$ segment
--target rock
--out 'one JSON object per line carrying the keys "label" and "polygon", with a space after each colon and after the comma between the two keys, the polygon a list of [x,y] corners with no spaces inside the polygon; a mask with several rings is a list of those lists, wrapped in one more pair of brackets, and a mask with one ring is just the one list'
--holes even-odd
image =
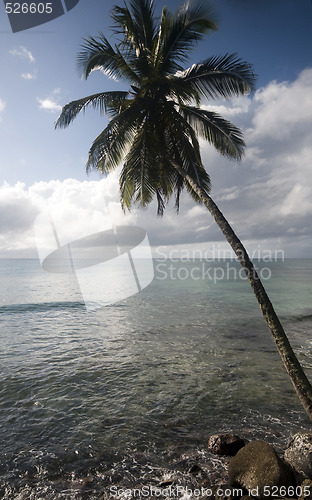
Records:
{"label": "rock", "polygon": [[194,475],[198,474],[202,472],[202,470],[200,466],[196,464],[192,464],[194,465],[190,466],[188,470],[187,471],[187,472],[192,474]]}
{"label": "rock", "polygon": [[164,488],[169,486],[173,484],[174,480],[173,482],[173,479],[169,479],[161,481],[158,485],[159,487],[163,487]]}
{"label": "rock", "polygon": [[242,439],[235,435],[230,433],[223,433],[217,434],[210,436],[208,443],[208,449],[211,453],[215,454],[222,455],[234,456],[245,444],[245,443]]}
{"label": "rock", "polygon": [[294,470],[298,480],[298,482],[302,482],[305,478],[312,479],[312,433],[296,433],[290,441],[286,450],[285,449],[284,458],[285,460]]}
{"label": "rock", "polygon": [[309,479],[305,479],[302,483],[300,489],[300,495],[298,498],[298,500],[312,500],[312,481]]}
{"label": "rock", "polygon": [[289,496],[287,488],[296,486],[295,477],[290,467],[280,459],[275,450],[271,445],[262,441],[254,441],[243,447],[231,460],[229,464],[229,484],[232,486],[239,486],[246,489],[250,495],[260,498],[267,499],[271,497],[276,498],[282,496],[285,488],[280,487],[286,487],[286,496]]}

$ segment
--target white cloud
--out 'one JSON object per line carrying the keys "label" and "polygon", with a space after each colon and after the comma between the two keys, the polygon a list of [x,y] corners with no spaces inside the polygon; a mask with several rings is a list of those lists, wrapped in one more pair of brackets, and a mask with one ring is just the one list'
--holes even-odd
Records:
{"label": "white cloud", "polygon": [[231,119],[239,115],[245,114],[248,112],[250,105],[250,99],[246,96],[230,99],[226,101],[222,100],[223,101],[214,101],[213,105],[209,104],[200,106],[205,110],[212,111],[222,116],[227,119]]}
{"label": "white cloud", "polygon": [[42,99],[38,98],[39,106],[39,108],[52,113],[60,112],[62,108],[63,107],[56,102],[56,101],[51,98],[47,97],[49,98]]}
{"label": "white cloud", "polygon": [[34,63],[35,61],[35,59],[31,52],[25,47],[24,46],[20,46],[19,49],[16,49],[10,50],[10,54],[14,56],[17,56],[23,59],[27,59],[30,63]]}
{"label": "white cloud", "polygon": [[[211,170],[214,197],[242,239],[252,239],[256,241],[279,241],[279,244],[300,255],[311,255],[312,233],[311,229],[312,205],[312,172],[311,168],[312,148],[311,136],[312,122],[312,69],[305,69],[294,82],[273,82],[256,92],[255,96],[250,98],[250,106],[246,108],[246,116],[241,118],[245,126],[245,138],[247,145],[245,158],[240,165],[233,165],[224,159],[214,163]],[[204,157],[209,168],[211,153],[205,146]]]}
{"label": "white cloud", "polygon": [[51,95],[43,99],[39,98],[37,98],[37,99],[39,103],[39,109],[42,109],[46,111],[54,113],[58,113],[61,111],[62,107],[59,103],[60,96],[61,92],[61,88],[56,88],[52,91]]}
{"label": "white cloud", "polygon": [[[9,51],[11,55],[16,56],[22,59],[27,61],[29,63],[35,63],[35,59],[32,53],[25,47],[20,45],[19,49],[14,49]],[[27,71],[28,72],[25,72],[20,75],[22,79],[27,80],[32,80],[37,78],[36,70],[35,72],[31,72]]]}
{"label": "white cloud", "polygon": [[252,120],[252,128],[248,131],[248,135],[251,140],[268,138],[282,141],[293,140],[298,137],[298,126],[303,133],[306,126],[311,125],[312,105],[312,69],[306,69],[301,73],[296,81],[290,83],[288,82],[278,83],[274,81],[265,87],[258,90],[255,95],[254,99],[256,106],[256,112]]}
{"label": "white cloud", "polygon": [[31,232],[34,218],[36,214],[36,209],[32,202],[28,197],[23,183],[18,183],[14,186],[4,183],[0,188],[0,210],[2,214],[6,214],[0,219],[0,248],[7,250],[32,247],[32,243]]}
{"label": "white cloud", "polygon": [[53,218],[58,228],[58,236],[60,241],[77,239],[92,233],[111,227],[112,220],[116,226],[133,221],[133,214],[124,215],[118,202],[118,179],[116,175],[100,181],[86,181],[82,182],[72,179],[67,179],[63,181],[37,182],[28,188],[22,183],[11,186],[5,182],[0,188],[0,211],[6,215],[0,219],[0,249],[3,251],[35,248],[33,229],[34,222],[37,216],[48,208],[53,214]]}
{"label": "white cloud", "polygon": [[30,73],[23,73],[21,74],[21,78],[22,78],[26,80],[32,80],[37,78],[36,74]]}
{"label": "white cloud", "polygon": [[0,122],[1,120],[1,113],[4,111],[5,107],[5,101],[3,101],[0,97]]}

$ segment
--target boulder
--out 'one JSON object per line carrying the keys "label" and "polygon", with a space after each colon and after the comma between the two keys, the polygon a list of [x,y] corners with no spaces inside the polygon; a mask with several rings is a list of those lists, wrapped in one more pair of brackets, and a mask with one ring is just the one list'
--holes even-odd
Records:
{"label": "boulder", "polygon": [[[232,486],[239,486],[245,489],[252,496],[265,499],[284,496],[288,496],[288,487],[295,487],[296,483],[294,475],[291,469],[285,462],[281,460],[272,446],[265,442],[261,441],[254,441],[243,447],[231,460],[229,464],[229,484]],[[286,489],[286,495],[282,493]]]}
{"label": "boulder", "polygon": [[284,454],[284,459],[294,470],[297,477],[298,481],[302,482],[305,479],[312,479],[312,433],[296,433],[293,437],[289,442]]}
{"label": "boulder", "polygon": [[235,435],[230,433],[222,433],[220,434],[216,434],[209,437],[208,444],[208,449],[211,453],[220,455],[235,456],[238,451],[246,444],[242,439]]}

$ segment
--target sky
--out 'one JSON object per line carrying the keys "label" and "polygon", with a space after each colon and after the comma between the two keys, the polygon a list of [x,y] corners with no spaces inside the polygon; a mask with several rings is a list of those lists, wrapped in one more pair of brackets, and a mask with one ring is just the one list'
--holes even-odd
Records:
{"label": "sky", "polygon": [[[74,8],[59,18],[37,27],[13,33],[2,1],[0,5],[0,214],[0,257],[37,257],[34,222],[48,204],[59,215],[64,232],[79,237],[98,231],[110,223],[116,225],[136,225],[145,229],[155,254],[176,249],[189,251],[196,248],[202,251],[228,248],[222,234],[205,208],[194,203],[186,194],[182,196],[180,214],[175,213],[173,200],[168,206],[162,219],[157,217],[155,203],[145,210],[134,209],[125,215],[120,208],[118,186],[118,169],[104,179],[97,173],[86,174],[85,167],[88,151],[93,141],[108,122],[93,109],[78,117],[66,130],[55,130],[54,125],[63,105],[70,101],[101,91],[128,88],[96,70],[87,80],[81,79],[77,67],[77,56],[84,37],[102,32],[111,38],[109,14],[113,5],[109,0],[81,0]],[[218,31],[210,34],[190,53],[189,66],[212,55],[235,53],[253,65],[257,78],[257,90],[248,96],[224,101],[203,101],[203,107],[216,111],[242,129],[246,144],[245,156],[239,164],[219,156],[210,145],[201,143],[203,161],[212,181],[211,195],[251,253],[258,251],[265,253],[282,251],[285,257],[311,258],[312,180],[312,0],[215,0],[210,2],[218,19]],[[165,4],[174,11],[180,2],[170,0]],[[163,3],[157,0],[156,13],[160,13]]]}

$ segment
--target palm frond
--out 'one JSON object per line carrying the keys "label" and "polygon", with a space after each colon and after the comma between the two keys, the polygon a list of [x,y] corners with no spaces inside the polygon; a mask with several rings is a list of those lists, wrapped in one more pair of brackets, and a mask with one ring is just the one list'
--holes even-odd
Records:
{"label": "palm frond", "polygon": [[114,170],[120,163],[127,151],[127,148],[133,139],[134,131],[127,127],[123,127],[119,120],[119,116],[115,120],[111,120],[107,127],[104,129],[94,141],[90,149],[86,169],[87,171],[94,169],[99,171],[104,174],[106,174]]}
{"label": "palm frond", "polygon": [[140,38],[142,45],[149,50],[153,48],[155,32],[155,26],[154,11],[153,0],[132,0],[130,3],[133,14]]}
{"label": "palm frond", "polygon": [[152,200],[156,192],[155,181],[153,177],[151,165],[153,165],[154,161],[151,147],[149,147],[150,137],[148,133],[147,127],[145,122],[137,133],[134,139],[130,149],[125,159],[120,178],[120,189],[122,206],[129,209],[133,201],[142,207],[146,207]]}
{"label": "palm frond", "polygon": [[115,33],[122,36],[119,48],[128,64],[135,72],[140,77],[145,77],[151,73],[152,61],[152,50],[154,46],[155,24],[153,2],[146,0],[134,0],[130,3],[131,11],[125,4],[125,7],[116,6],[113,10],[112,15],[115,25]]}
{"label": "palm frond", "polygon": [[78,66],[82,73],[83,77],[87,79],[91,72],[97,69],[101,69],[108,77],[115,79],[126,79],[134,83],[138,83],[140,80],[133,69],[129,65],[126,60],[117,47],[113,48],[104,35],[101,32],[98,38],[91,37],[84,39],[85,42],[80,53],[78,55]]}
{"label": "palm frond", "polygon": [[153,52],[154,62],[154,67],[158,67],[160,62],[162,61],[162,49],[163,41],[165,37],[165,33],[168,33],[170,29],[170,22],[171,17],[167,7],[163,7],[160,22],[157,33],[155,37],[155,44]]}
{"label": "palm frond", "polygon": [[112,15],[111,16],[114,22],[114,26],[113,29],[115,34],[122,36],[121,42],[125,45],[130,44],[135,49],[140,46],[140,39],[135,22],[128,7],[126,5],[125,7],[115,6],[112,11]]}
{"label": "palm frond", "polygon": [[165,153],[167,156],[167,161],[171,166],[174,171],[176,176],[175,187],[175,205],[178,212],[179,208],[179,203],[180,193],[185,185],[192,198],[198,203],[203,202],[184,177],[179,174],[176,166],[193,179],[203,192],[208,194],[210,191],[210,178],[202,164],[198,141],[195,132],[185,118],[179,113],[174,111],[171,115],[170,120],[162,133]]}
{"label": "palm frond", "polygon": [[141,100],[129,100],[119,114],[111,120],[107,126],[94,141],[90,149],[88,160],[86,167],[87,171],[93,169],[98,170],[103,173],[107,173],[116,168],[124,157],[135,137],[136,131],[144,118],[144,111]]}
{"label": "palm frond", "polygon": [[136,136],[125,160],[120,179],[120,183],[121,201],[124,208],[130,209],[132,203],[145,207],[156,197],[157,201],[157,215],[162,216],[166,205],[174,192],[176,195],[176,207],[178,207],[178,202],[181,190],[183,189],[184,181],[183,177],[178,174],[172,163],[172,157],[168,158],[168,151],[165,144],[163,131],[160,132],[159,125],[159,117],[156,111],[156,117],[153,113],[147,116]]}
{"label": "palm frond", "polygon": [[166,11],[162,18],[163,27],[161,25],[162,48],[161,52],[162,62],[162,70],[168,74],[182,69],[181,63],[188,59],[190,49],[202,38],[204,34],[211,30],[217,30],[213,9],[208,7],[206,2],[198,3],[194,5],[188,1],[181,6],[174,15]]}
{"label": "palm frond", "polygon": [[99,110],[102,113],[106,112],[115,114],[119,112],[122,105],[130,94],[128,92],[118,91],[112,91],[110,92],[105,92],[94,94],[78,100],[69,103],[63,107],[62,111],[55,124],[55,128],[64,128],[68,126],[79,113],[81,111],[86,109],[90,105],[94,108]]}
{"label": "palm frond", "polygon": [[224,119],[216,113],[190,106],[182,106],[180,111],[198,135],[202,137],[215,147],[221,154],[240,161],[244,152],[245,145],[242,132],[234,125],[230,122]]}
{"label": "palm frond", "polygon": [[132,0],[130,3],[132,14],[127,6],[123,7],[115,6],[112,12],[112,17],[115,23],[115,33],[122,34],[124,37],[124,43],[127,44],[129,42],[134,43],[137,48],[143,48],[152,49],[154,41],[155,29],[155,25],[153,1],[143,0]]}
{"label": "palm frond", "polygon": [[174,75],[167,75],[166,81],[168,88],[168,97],[174,101],[179,104],[190,104],[195,102],[199,107],[200,103],[200,95],[191,83],[179,78]]}
{"label": "palm frond", "polygon": [[125,160],[120,179],[121,202],[123,207],[130,209],[132,203],[136,204],[142,207],[146,207],[153,199],[156,196],[158,208],[157,209],[157,214],[162,216],[166,204],[169,200],[175,188],[176,172],[164,159],[163,146],[161,143],[161,138],[157,132],[157,122],[154,115],[149,114],[144,121],[137,133]]}
{"label": "palm frond", "polygon": [[208,98],[227,98],[246,94],[254,90],[256,79],[252,66],[248,63],[238,58],[236,54],[228,54],[224,56],[214,57],[207,59],[201,63],[194,65],[190,68],[176,75],[176,77],[192,85],[194,90]]}

